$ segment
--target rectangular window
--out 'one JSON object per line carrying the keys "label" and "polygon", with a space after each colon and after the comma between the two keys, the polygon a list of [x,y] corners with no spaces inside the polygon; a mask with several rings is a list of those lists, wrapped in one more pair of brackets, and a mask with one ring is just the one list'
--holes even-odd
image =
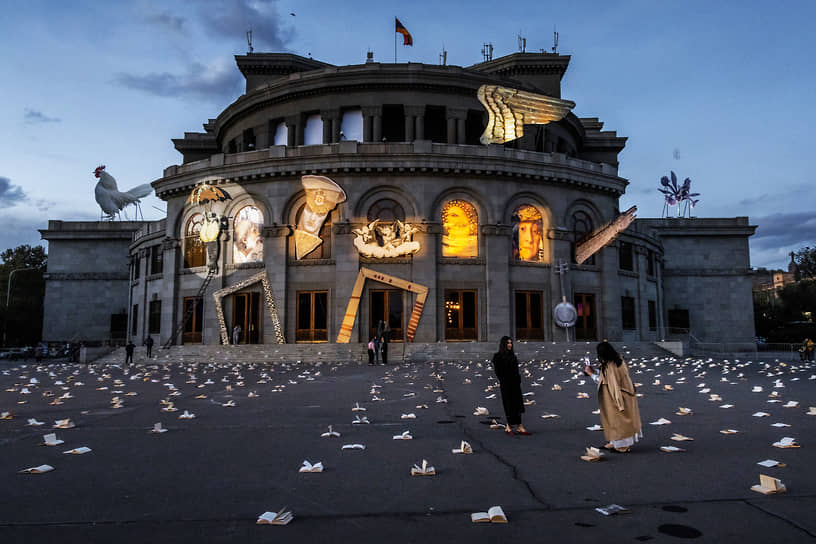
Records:
{"label": "rectangular window", "polygon": [[445,315],[445,340],[477,340],[477,294],[475,290],[446,290],[444,307]]}
{"label": "rectangular window", "polygon": [[655,254],[653,251],[649,250],[647,254],[647,276],[655,276]]}
{"label": "rectangular window", "polygon": [[127,313],[123,313],[119,314],[110,314],[110,338],[114,340],[120,340],[125,339],[127,330]]}
{"label": "rectangular window", "polygon": [[619,267],[621,270],[634,271],[633,247],[631,243],[625,242],[620,242],[619,247]]}
{"label": "rectangular window", "polygon": [[633,297],[623,296],[621,300],[622,329],[627,330],[631,330],[636,329],[636,321],[635,300]]}
{"label": "rectangular window", "polygon": [[394,142],[400,142],[405,141],[405,116],[403,104],[384,104],[382,108],[382,136],[385,141]]}
{"label": "rectangular window", "polygon": [[576,340],[582,340],[597,341],[596,323],[595,294],[574,293],[574,304],[576,308],[577,315],[577,319],[575,327],[575,336]]}
{"label": "rectangular window", "polygon": [[141,266],[141,262],[140,255],[136,254],[133,259],[133,276],[134,280],[140,278]]}
{"label": "rectangular window", "polygon": [[161,300],[154,300],[149,302],[148,334],[160,334],[161,318]]}
{"label": "rectangular window", "polygon": [[328,342],[328,328],[327,324],[328,320],[328,291],[302,291],[297,293],[296,342]]}
{"label": "rectangular window", "polygon": [[447,143],[447,123],[445,106],[439,106],[427,105],[425,109],[425,114],[424,121],[425,125],[424,130],[424,136],[426,140],[430,140],[439,143]]}
{"label": "rectangular window", "polygon": [[516,338],[522,340],[544,340],[543,317],[542,312],[543,306],[542,302],[543,296],[540,291],[516,291],[515,296],[516,332]]}
{"label": "rectangular window", "polygon": [[248,128],[243,131],[243,151],[251,151],[256,149],[256,139],[253,128]]}
{"label": "rectangular window", "polygon": [[648,302],[648,315],[649,331],[656,331],[657,329],[656,301],[650,300]]}
{"label": "rectangular window", "polygon": [[673,309],[668,311],[668,327],[670,333],[683,334],[690,332],[690,326],[689,311],[686,309]]}
{"label": "rectangular window", "polygon": [[198,344],[202,342],[203,308],[203,301],[202,297],[185,297],[183,301],[184,309],[183,319],[185,319],[182,338],[183,344]]}
{"label": "rectangular window", "polygon": [[163,250],[161,246],[153,246],[151,249],[150,262],[150,266],[151,274],[161,274],[163,271]]}
{"label": "rectangular window", "polygon": [[131,332],[131,336],[136,336],[138,329],[138,311],[139,307],[138,304],[134,304],[132,313]]}

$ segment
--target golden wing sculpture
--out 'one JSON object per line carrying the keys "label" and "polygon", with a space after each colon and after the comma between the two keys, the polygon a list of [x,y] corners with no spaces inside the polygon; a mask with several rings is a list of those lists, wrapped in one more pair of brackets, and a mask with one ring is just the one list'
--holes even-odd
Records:
{"label": "golden wing sculpture", "polygon": [[193,190],[187,200],[187,204],[192,205],[200,205],[215,202],[219,202],[231,199],[231,197],[225,189],[210,185],[205,184],[197,187]]}
{"label": "golden wing sculpture", "polygon": [[581,264],[587,259],[606,245],[615,239],[619,233],[626,229],[635,220],[637,209],[635,205],[621,214],[617,216],[615,220],[602,226],[594,231],[583,241],[576,245],[576,263]]}
{"label": "golden wing sculpture", "polygon": [[574,102],[511,88],[494,85],[482,85],[477,92],[477,97],[487,110],[489,117],[487,126],[479,141],[486,145],[492,143],[502,143],[522,137],[524,124],[545,124],[562,119],[575,106]]}

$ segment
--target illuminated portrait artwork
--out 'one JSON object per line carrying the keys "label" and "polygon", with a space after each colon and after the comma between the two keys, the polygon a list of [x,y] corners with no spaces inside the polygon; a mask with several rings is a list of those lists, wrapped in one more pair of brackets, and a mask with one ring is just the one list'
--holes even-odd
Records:
{"label": "illuminated portrait artwork", "polygon": [[233,263],[237,264],[260,261],[263,261],[263,240],[262,236],[263,222],[263,216],[260,210],[253,206],[246,206],[237,213],[234,219]]}
{"label": "illuminated portrait artwork", "polygon": [[513,230],[513,255],[515,259],[524,261],[541,262],[547,261],[547,239],[545,235],[542,215],[534,206],[522,205],[517,208],[512,216]]}
{"label": "illuminated portrait artwork", "polygon": [[306,175],[300,179],[306,195],[306,202],[294,233],[296,253],[296,259],[301,259],[316,249],[323,241],[319,235],[321,227],[331,211],[339,204],[346,200],[346,195],[342,188],[329,178],[324,176]]}
{"label": "illuminated portrait artwork", "polygon": [[442,223],[443,227],[442,246],[442,257],[478,258],[478,215],[474,207],[467,202],[460,200],[452,200],[444,205],[442,209]]}

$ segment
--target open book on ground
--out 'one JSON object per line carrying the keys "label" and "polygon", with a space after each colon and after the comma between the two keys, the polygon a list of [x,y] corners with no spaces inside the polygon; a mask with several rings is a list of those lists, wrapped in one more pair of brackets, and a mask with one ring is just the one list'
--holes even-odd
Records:
{"label": "open book on ground", "polygon": [[609,516],[619,514],[631,513],[629,509],[617,504],[611,504],[604,507],[595,508],[596,511],[604,515]]}
{"label": "open book on ground", "polygon": [[589,398],[589,394],[584,392],[579,392],[576,398],[581,399],[587,399]]}
{"label": "open book on ground", "polygon": [[595,424],[595,425],[588,427],[586,427],[587,430],[594,431],[598,431],[602,430],[602,426],[598,424]]}
{"label": "open book on ground", "polygon": [[730,435],[733,434],[737,434],[741,431],[733,429],[725,429],[720,431],[718,431],[722,434]]}
{"label": "open book on ground", "polygon": [[362,418],[359,415],[355,416],[355,420],[352,421],[352,424],[369,424],[370,422],[367,417],[368,416],[363,416]]}
{"label": "open book on ground", "polygon": [[786,487],[779,479],[762,474],[760,474],[760,483],[751,487],[751,490],[764,494],[773,494],[786,492]]}
{"label": "open book on ground", "polygon": [[290,511],[286,511],[285,507],[276,512],[265,512],[258,517],[256,524],[285,525],[292,521],[293,515]]}
{"label": "open book on ground", "polygon": [[0,414],[0,420],[9,420],[13,419],[13,413],[9,411],[5,411],[1,413]]}
{"label": "open book on ground", "polygon": [[477,406],[475,410],[473,415],[481,416],[485,416],[489,415],[489,412],[487,408],[483,407],[479,407]]}
{"label": "open book on ground", "polygon": [[590,462],[597,462],[601,460],[604,455],[598,448],[592,447],[587,447],[585,455],[582,455],[581,458],[582,460]]}
{"label": "open book on ground", "polygon": [[196,417],[195,414],[185,410],[179,417],[179,419],[193,419]]}
{"label": "open book on ground", "polygon": [[84,454],[92,451],[90,447],[81,446],[83,447],[76,448],[62,452],[65,454]]}
{"label": "open book on ground", "polygon": [[774,447],[781,448],[796,448],[801,447],[796,442],[794,438],[790,437],[783,437],[781,440],[772,444]]}
{"label": "open book on ground", "polygon": [[39,421],[34,418],[29,418],[27,424],[27,426],[40,426],[44,425],[44,422]]}
{"label": "open book on ground", "polygon": [[159,423],[155,423],[153,428],[148,432],[152,433],[156,433],[157,434],[167,432],[167,429],[163,428],[161,422],[157,422]]}
{"label": "open book on ground", "polygon": [[785,404],[782,406],[785,408],[789,408],[796,407],[800,404],[798,403],[800,402],[791,400],[792,401],[789,401]]}
{"label": "open book on ground", "polygon": [[65,443],[63,440],[57,438],[55,433],[51,433],[44,435],[44,441],[42,445],[53,446]]}
{"label": "open book on ground", "polygon": [[405,420],[408,419],[416,419],[416,415],[413,413],[406,413],[408,414],[403,414],[401,415],[401,419]]}
{"label": "open book on ground", "polygon": [[678,407],[678,412],[677,410],[676,415],[683,416],[689,415],[693,415],[693,411],[689,408],[685,407]]}
{"label": "open book on ground", "polygon": [[393,438],[395,440],[410,440],[414,437],[411,436],[409,431],[404,431],[404,432],[398,435],[394,435]]}
{"label": "open book on ground", "polygon": [[490,428],[493,429],[502,429],[506,427],[502,424],[498,423],[496,419],[494,419],[491,421]]}
{"label": "open book on ground", "polygon": [[365,445],[361,444],[347,444],[342,446],[341,450],[363,450],[365,449]]}
{"label": "open book on ground", "polygon": [[451,450],[453,454],[472,454],[473,452],[471,445],[465,441],[461,441],[459,448]]}
{"label": "open book on ground", "polygon": [[692,438],[678,433],[674,433],[671,438],[671,440],[678,441],[690,441],[695,440]]}
{"label": "open book on ground", "polygon": [[336,437],[340,437],[341,436],[339,432],[333,431],[333,426],[329,424],[327,432],[321,434],[321,437],[326,438]]}
{"label": "open book on ground", "polygon": [[545,413],[541,415],[541,418],[546,419],[560,418],[560,416],[556,414],[552,413]]}
{"label": "open book on ground", "polygon": [[673,453],[687,451],[684,449],[673,446],[661,446],[659,449],[664,452]]}
{"label": "open book on ground", "polygon": [[363,407],[360,406],[359,403],[355,403],[355,405],[352,409],[353,412],[364,411],[368,410],[367,409]]}
{"label": "open book on ground", "polygon": [[411,476],[424,476],[437,475],[434,467],[429,465],[429,463],[424,458],[421,465],[416,464],[412,467],[411,472]]}
{"label": "open book on ground", "polygon": [[671,421],[661,417],[656,421],[649,423],[652,425],[662,425],[671,424]]}
{"label": "open book on ground", "polygon": [[74,428],[75,424],[69,419],[63,419],[61,420],[55,420],[55,424],[51,428],[60,429],[65,429]]}
{"label": "open book on ground", "polygon": [[21,470],[19,473],[32,474],[40,474],[52,471],[55,468],[49,465],[45,464]]}
{"label": "open book on ground", "polygon": [[508,521],[506,516],[501,507],[502,506],[494,506],[489,508],[487,512],[477,512],[471,514],[472,523],[507,523]]}
{"label": "open book on ground", "polygon": [[808,412],[806,412],[806,415],[809,415],[816,416],[816,406],[810,406]]}
{"label": "open book on ground", "polygon": [[781,462],[771,459],[766,459],[766,460],[758,462],[757,464],[767,468],[778,467],[782,467],[787,466],[783,463],[779,463]]}
{"label": "open book on ground", "polygon": [[304,473],[308,472],[313,473],[317,473],[322,472],[324,468],[321,461],[314,464],[310,463],[308,460],[304,460],[301,467],[299,468],[299,472]]}

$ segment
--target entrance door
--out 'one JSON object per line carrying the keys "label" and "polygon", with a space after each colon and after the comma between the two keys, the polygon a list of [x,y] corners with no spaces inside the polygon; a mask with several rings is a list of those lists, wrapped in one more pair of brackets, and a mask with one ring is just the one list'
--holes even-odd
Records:
{"label": "entrance door", "polygon": [[202,340],[203,308],[203,301],[201,297],[185,297],[183,301],[183,316],[186,316],[188,312],[192,312],[190,316],[186,321],[183,328],[182,341],[183,344],[200,344]]}
{"label": "entrance door", "polygon": [[327,342],[328,338],[327,317],[328,319],[327,297],[328,291],[299,291],[297,294],[297,315],[296,342]]}
{"label": "entrance door", "polygon": [[544,340],[543,316],[542,312],[543,308],[543,296],[541,291],[516,291],[515,296],[516,332],[516,338],[522,340]]}
{"label": "entrance door", "polygon": [[477,294],[475,290],[445,290],[445,300],[444,304],[445,318],[445,340],[477,340]]}
{"label": "entrance door", "polygon": [[370,290],[370,310],[369,339],[375,337],[379,320],[387,321],[391,329],[390,342],[401,342],[404,340],[403,319],[403,292],[400,290]]}
{"label": "entrance door", "polygon": [[575,293],[574,298],[574,302],[577,312],[577,321],[575,327],[576,340],[597,341],[596,321],[594,295],[590,294]]}
{"label": "entrance door", "polygon": [[[257,291],[248,293],[240,293],[233,295],[233,317],[232,322],[233,326],[238,325],[242,328],[238,341],[240,343],[255,344],[259,343],[260,335],[260,295]],[[230,329],[230,339],[232,330]]]}

